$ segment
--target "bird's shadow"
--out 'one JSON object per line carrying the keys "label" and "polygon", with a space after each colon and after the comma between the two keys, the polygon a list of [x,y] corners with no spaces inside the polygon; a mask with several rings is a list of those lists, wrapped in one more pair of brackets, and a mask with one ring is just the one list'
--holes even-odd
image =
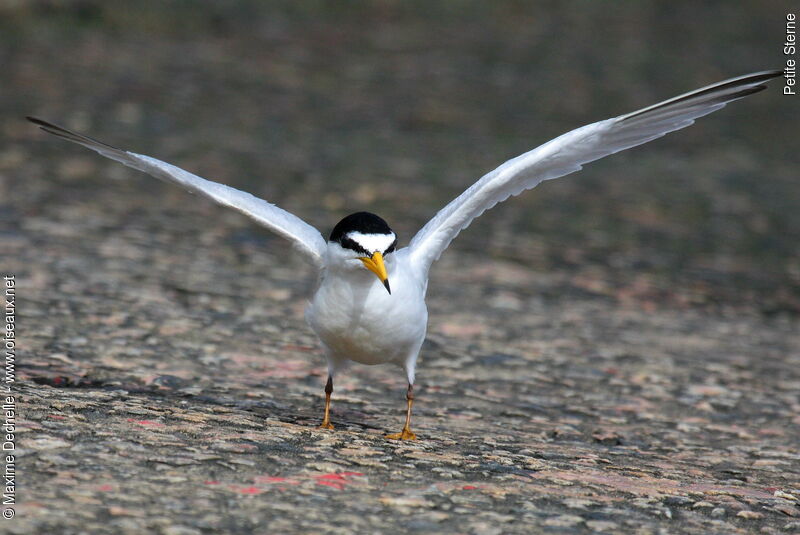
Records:
{"label": "bird's shadow", "polygon": [[[188,401],[190,405],[183,408],[207,406],[234,408],[257,416],[304,427],[315,428],[321,420],[321,412],[323,405],[323,397],[305,407],[268,400],[241,399],[231,396],[229,392],[216,394],[204,391],[196,393],[187,391],[188,380],[172,375],[161,375],[145,385],[132,378],[118,379],[109,379],[107,374],[93,368],[95,372],[79,373],[43,366],[29,366],[23,365],[18,368],[24,379],[33,383],[60,389],[72,389],[106,391],[123,391],[130,396]],[[383,427],[364,421],[373,418],[372,414],[340,406],[348,402],[340,400],[339,405],[331,412],[338,426],[382,431]]]}

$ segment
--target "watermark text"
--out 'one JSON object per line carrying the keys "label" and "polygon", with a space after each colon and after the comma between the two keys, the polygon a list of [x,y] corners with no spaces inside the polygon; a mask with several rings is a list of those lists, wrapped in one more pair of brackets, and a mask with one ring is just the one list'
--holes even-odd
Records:
{"label": "watermark text", "polygon": [[783,53],[786,57],[786,61],[784,71],[784,81],[783,94],[788,95],[796,95],[796,81],[797,61],[795,57],[797,49],[796,22],[796,13],[788,13],[786,16],[786,26]]}
{"label": "watermark text", "polygon": [[4,301],[2,335],[2,348],[4,360],[4,378],[0,385],[0,423],[2,447],[0,453],[2,470],[2,495],[0,507],[0,515],[5,519],[10,519],[15,516],[16,494],[16,421],[17,417],[16,400],[14,393],[14,386],[16,375],[16,282],[14,274],[3,275],[2,294]]}

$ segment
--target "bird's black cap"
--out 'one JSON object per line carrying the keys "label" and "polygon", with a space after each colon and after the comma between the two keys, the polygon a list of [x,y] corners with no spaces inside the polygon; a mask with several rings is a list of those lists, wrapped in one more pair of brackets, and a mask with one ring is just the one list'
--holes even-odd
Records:
{"label": "bird's black cap", "polygon": [[357,212],[347,216],[337,223],[330,236],[329,241],[341,242],[341,239],[349,232],[356,231],[365,234],[391,234],[393,232],[384,219],[374,214],[367,212]]}
{"label": "bird's black cap", "polygon": [[[330,235],[329,241],[335,242],[339,243],[342,247],[354,250],[367,255],[371,254],[371,251],[367,251],[357,243],[347,237],[348,233],[353,232],[358,232],[364,234],[381,234],[390,235],[395,234],[383,218],[368,212],[358,212],[347,216],[337,223]],[[396,238],[394,242],[384,253],[388,253],[393,252],[396,246]]]}

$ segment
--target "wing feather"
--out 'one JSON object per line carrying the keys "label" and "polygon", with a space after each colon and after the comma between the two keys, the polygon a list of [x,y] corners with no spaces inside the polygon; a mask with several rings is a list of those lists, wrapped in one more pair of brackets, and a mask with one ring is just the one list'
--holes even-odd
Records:
{"label": "wing feather", "polygon": [[167,163],[148,156],[122,150],[86,136],[34,117],[27,117],[30,121],[38,125],[42,130],[95,151],[101,155],[148,174],[163,181],[178,184],[191,192],[199,194],[242,213],[286,239],[319,269],[323,268],[326,243],[319,231],[293,214],[250,194],[222,184],[207,180]]}
{"label": "wing feather", "polygon": [[504,163],[483,177],[441,210],[411,240],[409,247],[413,265],[425,271],[436,261],[452,240],[476,218],[496,204],[535,186],[544,181],[561,177],[579,170],[585,164],[612,154],[656,139],[670,132],[689,126],[698,118],[720,109],[730,102],[765,89],[763,83],[784,73],[776,70],[754,73],[734,78],[704,87],[628,114],[580,127]]}

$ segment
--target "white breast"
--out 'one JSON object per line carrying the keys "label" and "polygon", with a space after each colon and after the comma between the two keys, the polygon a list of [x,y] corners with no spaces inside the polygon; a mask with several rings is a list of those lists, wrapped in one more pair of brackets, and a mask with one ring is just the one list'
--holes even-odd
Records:
{"label": "white breast", "polygon": [[392,254],[386,262],[392,294],[389,294],[375,275],[365,269],[328,269],[305,314],[309,324],[331,353],[330,357],[336,360],[351,360],[365,364],[396,363],[402,365],[411,357],[415,357],[424,338],[427,324],[427,310],[424,302],[425,284],[410,270],[404,254]]}

